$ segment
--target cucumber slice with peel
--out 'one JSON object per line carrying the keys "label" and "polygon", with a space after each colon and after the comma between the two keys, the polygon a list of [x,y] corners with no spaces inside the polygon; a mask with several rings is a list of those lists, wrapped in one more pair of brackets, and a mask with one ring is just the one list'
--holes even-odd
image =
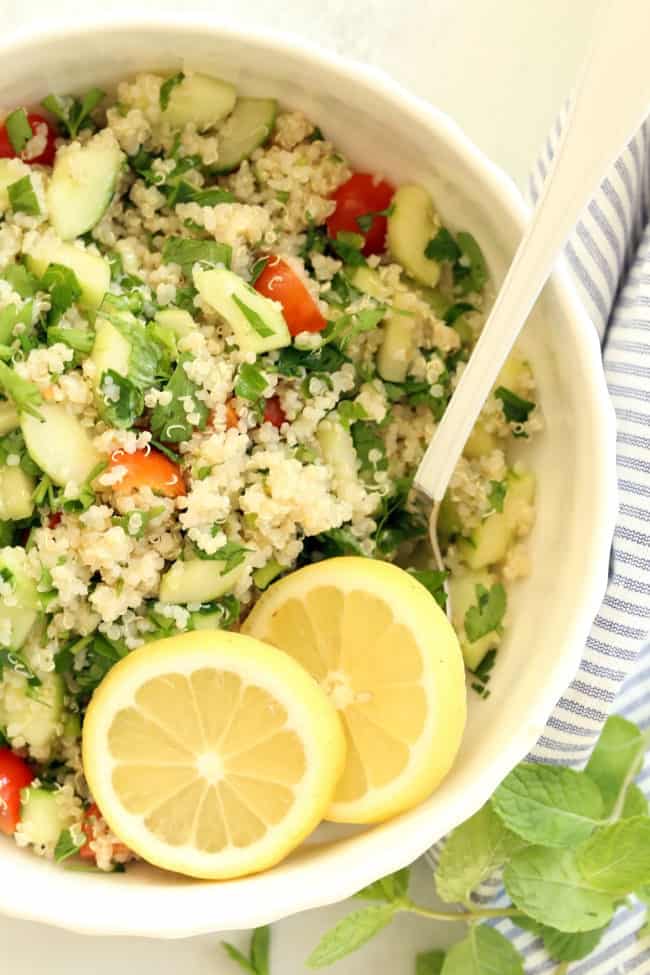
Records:
{"label": "cucumber slice with peel", "polygon": [[62,240],[71,240],[89,231],[98,223],[111,202],[125,156],[110,129],[93,136],[84,146],[76,142],[58,151],[47,193],[47,200],[51,224]]}
{"label": "cucumber slice with peel", "polygon": [[386,315],[383,325],[383,339],[377,354],[377,369],[381,378],[387,381],[400,383],[405,381],[415,353],[414,334],[414,320],[413,315],[409,310],[403,296],[398,293],[391,309]]}
{"label": "cucumber slice with peel", "polygon": [[359,462],[352,437],[335,416],[327,417],[319,423],[316,434],[325,461],[335,478],[344,484],[356,480]]}
{"label": "cucumber slice with peel", "polygon": [[32,497],[35,485],[34,480],[19,467],[15,466],[1,465],[0,470],[0,521],[10,521],[28,518],[32,515],[34,508]]}
{"label": "cucumber slice with peel", "polygon": [[190,561],[176,561],[161,578],[159,594],[159,602],[177,604],[210,602],[231,591],[244,570],[245,562],[222,575],[225,563],[218,560],[195,559]]}
{"label": "cucumber slice with peel", "polygon": [[291,337],[280,304],[261,295],[235,273],[224,268],[204,269],[198,268],[193,271],[194,283],[200,295],[208,305],[220,314],[232,328],[237,345],[241,350],[257,354],[291,345]]}
{"label": "cucumber slice with peel", "polygon": [[408,184],[398,188],[393,198],[393,210],[388,219],[387,238],[390,252],[396,261],[401,264],[406,272],[419,283],[432,288],[437,285],[440,275],[440,263],[425,257],[425,248],[438,231],[439,224],[430,195],[424,187],[416,184]]}
{"label": "cucumber slice with peel", "polygon": [[38,277],[42,277],[50,264],[57,263],[65,266],[75,273],[81,290],[80,305],[91,310],[98,309],[110,285],[111,276],[109,263],[103,257],[69,243],[65,243],[54,238],[44,237],[27,255],[27,267]]}
{"label": "cucumber slice with peel", "polygon": [[0,549],[0,568],[11,582],[12,591],[11,596],[0,600],[0,622],[8,622],[11,628],[11,648],[18,651],[27,637],[38,617],[39,597],[35,581],[28,570],[26,551],[22,547],[7,547]]}
{"label": "cucumber slice with peel", "polygon": [[237,100],[233,111],[220,129],[218,142],[219,154],[214,171],[220,173],[227,173],[237,168],[241,162],[266,141],[273,129],[277,112],[277,103],[275,99],[246,98],[242,97]]}
{"label": "cucumber slice with peel", "polygon": [[22,833],[33,845],[51,847],[55,846],[61,833],[71,825],[74,819],[64,808],[57,798],[57,791],[48,790],[37,787],[31,786],[23,790],[21,797],[21,813],[20,817]]}
{"label": "cucumber slice with peel", "polygon": [[502,512],[494,512],[482,521],[471,533],[469,542],[464,540],[458,543],[458,553],[460,558],[470,569],[477,570],[500,562],[504,559],[513,540],[516,536],[519,523],[534,501],[535,491],[535,477],[530,471],[518,473],[512,472],[508,475],[506,492]]}
{"label": "cucumber slice with peel", "polygon": [[90,357],[96,368],[95,382],[98,387],[101,382],[101,377],[109,369],[124,377],[128,376],[131,347],[129,342],[113,324],[106,319],[98,317],[95,328],[95,339]]}
{"label": "cucumber slice with peel", "polygon": [[94,447],[87,428],[82,425],[78,418],[67,411],[65,407],[59,404],[45,404],[38,408],[43,420],[25,413],[21,417],[21,428],[27,449],[32,459],[51,479],[55,484],[64,487],[71,482],[80,487],[87,481],[92,471],[102,461],[102,456]]}
{"label": "cucumber slice with peel", "polygon": [[184,337],[197,330],[197,325],[190,313],[185,310],[177,308],[166,308],[158,311],[155,316],[155,321],[165,328],[171,329],[179,339]]}
{"label": "cucumber slice with peel", "polygon": [[198,73],[192,73],[185,76],[183,80],[172,89],[167,107],[162,114],[162,120],[174,128],[181,128],[191,122],[199,132],[215,126],[230,114],[236,104],[236,90],[234,86],[222,80]]}

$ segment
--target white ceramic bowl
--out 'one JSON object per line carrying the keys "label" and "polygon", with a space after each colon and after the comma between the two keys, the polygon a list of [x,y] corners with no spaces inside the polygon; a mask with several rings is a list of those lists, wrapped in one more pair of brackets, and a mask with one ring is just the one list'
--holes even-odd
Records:
{"label": "white ceramic bowl", "polygon": [[[345,898],[369,882],[411,862],[440,837],[479,808],[501,780],[535,743],[552,709],[578,667],[582,647],[604,590],[615,510],[615,460],[613,416],[607,397],[596,334],[559,269],[541,299],[523,337],[538,379],[547,429],[531,453],[539,481],[538,517],[532,541],[532,576],[512,595],[512,625],[497,664],[488,701],[471,696],[467,731],[455,767],[438,791],[418,808],[388,823],[357,831],[326,827],[281,865],[262,875],[222,884],[191,881],[140,865],[121,876],[71,872],[37,858],[6,840],[0,841],[0,912],[89,933],[178,937],[225,929],[246,928]],[[304,110],[358,166],[381,172],[396,182],[416,180],[429,185],[442,216],[454,227],[471,229],[484,248],[495,282],[500,280],[522,232],[527,213],[514,186],[465,137],[456,125],[434,108],[406,93],[382,73],[325,53],[299,39],[236,32],[184,15],[145,21],[119,19],[85,26],[59,24],[1,40],[0,106],[37,103],[47,92],[83,91],[91,85],[110,86],[123,77],[145,69],[175,69],[183,65],[232,80],[245,93],[277,96],[283,104]]]}

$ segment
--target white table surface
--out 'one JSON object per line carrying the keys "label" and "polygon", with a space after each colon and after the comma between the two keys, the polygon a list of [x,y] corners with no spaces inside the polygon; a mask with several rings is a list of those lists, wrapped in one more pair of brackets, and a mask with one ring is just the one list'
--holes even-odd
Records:
{"label": "white table surface", "polygon": [[[478,145],[522,185],[555,114],[574,81],[596,0],[283,0],[242,0],[228,5],[209,0],[114,0],[109,4],[95,0],[22,0],[0,0],[0,21],[3,31],[35,23],[40,14],[78,14],[80,19],[94,12],[106,16],[109,9],[124,8],[154,15],[164,9],[209,11],[213,17],[220,8],[239,9],[223,20],[298,33],[342,53],[379,65],[415,92],[431,100],[456,118]],[[0,969],[15,975],[73,975],[77,973],[145,975],[235,975],[240,970],[223,955],[217,935],[173,942],[82,937],[35,924],[0,918]],[[337,975],[412,975],[414,953],[441,943],[449,933],[412,917],[403,917],[361,952],[335,966]],[[272,975],[304,975],[304,960],[322,933],[351,908],[348,903],[287,919],[274,928]],[[414,892],[424,899],[430,890],[429,872],[422,862],[414,870]],[[247,938],[238,933],[230,939],[243,946]]]}

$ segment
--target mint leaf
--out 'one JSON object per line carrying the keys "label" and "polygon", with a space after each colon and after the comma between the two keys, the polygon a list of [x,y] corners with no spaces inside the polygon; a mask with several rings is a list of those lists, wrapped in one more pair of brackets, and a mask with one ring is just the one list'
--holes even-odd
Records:
{"label": "mint leaf", "polygon": [[515,906],[535,920],[561,931],[570,933],[594,930],[607,924],[612,918],[614,911],[614,896],[594,888],[578,866],[575,853],[571,850],[555,849],[533,846],[516,853],[504,870],[504,882],[506,890]]}
{"label": "mint leaf", "polygon": [[378,880],[361,890],[355,895],[357,898],[375,900],[389,902],[397,900],[404,897],[407,893],[409,884],[410,872],[409,868],[403,868],[403,869]]}
{"label": "mint leaf", "polygon": [[264,926],[256,929],[253,933],[251,943],[251,959],[257,975],[270,975],[269,959],[270,953],[270,942],[271,932],[269,926]]}
{"label": "mint leaf", "polygon": [[456,263],[454,269],[454,281],[457,291],[463,294],[481,291],[488,279],[488,270],[483,254],[476,240],[469,232],[461,231],[456,234],[456,241],[461,252],[461,257]]}
{"label": "mint leaf", "polygon": [[521,957],[509,940],[493,928],[481,925],[472,927],[464,940],[452,946],[448,952],[441,970],[441,975],[498,975],[525,975]]}
{"label": "mint leaf", "polygon": [[85,839],[82,843],[77,843],[73,838],[70,830],[66,829],[61,832],[54,851],[54,856],[55,862],[60,863],[77,853],[85,843]]}
{"label": "mint leaf", "polygon": [[129,429],[144,410],[144,398],[142,393],[128,378],[124,377],[112,369],[108,369],[102,374],[99,386],[99,392],[102,398],[101,407],[102,418],[109,424],[117,428]]}
{"label": "mint leaf", "polygon": [[416,956],[415,975],[441,975],[442,969],[445,959],[445,952],[437,949],[421,953]]}
{"label": "mint leaf", "polygon": [[627,788],[626,795],[621,815],[621,819],[628,819],[637,816],[647,816],[649,813],[649,805],[646,797],[640,788],[637,785],[633,784]]}
{"label": "mint leaf", "polygon": [[507,481],[494,481],[490,481],[490,489],[488,493],[488,500],[493,510],[499,513],[503,513],[503,507],[504,501],[507,491]]}
{"label": "mint leaf", "polygon": [[506,611],[507,601],[505,589],[501,583],[496,583],[488,590],[480,584],[476,586],[477,605],[469,607],[465,615],[464,624],[466,634],[470,642],[475,642],[487,634],[494,631],[499,632]]}
{"label": "mint leaf", "polygon": [[634,774],[640,763],[644,749],[643,737],[638,727],[620,716],[608,717],[585,771],[598,785],[604,800],[604,816],[610,815],[617,801],[620,791],[628,777]]}
{"label": "mint leaf", "polygon": [[446,261],[453,263],[457,262],[461,255],[461,251],[449,230],[441,226],[434,238],[429,241],[424,250],[425,257],[439,262]]}
{"label": "mint leaf", "polygon": [[472,892],[510,859],[512,855],[524,846],[523,841],[508,830],[493,810],[489,802],[467,821],[452,831],[443,848],[435,875],[436,888],[443,901],[469,904]]}
{"label": "mint leaf", "polygon": [[233,251],[229,245],[221,242],[171,236],[166,239],[163,251],[163,262],[167,264],[174,263],[179,265],[186,277],[191,278],[192,267],[198,262],[214,266],[221,265],[229,267]]}
{"label": "mint leaf", "polygon": [[63,265],[55,263],[50,263],[47,268],[41,280],[41,289],[50,294],[51,307],[48,316],[48,325],[55,326],[63,315],[81,295],[81,288],[74,271]]}
{"label": "mint leaf", "polygon": [[9,114],[4,122],[9,140],[16,155],[20,155],[27,144],[33,137],[33,132],[24,109],[18,108]]}
{"label": "mint leaf", "polygon": [[[388,463],[385,444],[377,432],[377,423],[362,421],[352,423],[351,432],[354,445],[360,464],[360,473],[364,478],[374,482],[376,473],[388,470]],[[337,408],[340,416],[343,402]]]}
{"label": "mint leaf", "polygon": [[525,423],[528,419],[531,412],[535,407],[535,403],[524,399],[505,387],[501,386],[495,390],[494,396],[501,401],[504,415],[507,421],[516,425]]}
{"label": "mint leaf", "polygon": [[434,598],[443,611],[446,611],[447,601],[447,594],[445,590],[444,585],[449,573],[445,571],[433,570],[417,570],[410,567],[407,571],[419,582],[423,585]]}
{"label": "mint leaf", "polygon": [[391,922],[398,908],[393,903],[385,903],[371,906],[352,913],[345,918],[326,934],[308,958],[307,965],[312,968],[321,968],[332,964],[347,955],[357,950]]}
{"label": "mint leaf", "polygon": [[83,123],[87,123],[85,127],[95,128],[94,124],[90,118],[90,114],[99,104],[104,99],[105,91],[95,87],[88,90],[82,99],[70,96],[48,95],[40,104],[54,115],[59,122],[63,132],[74,140],[81,128]]}
{"label": "mint leaf", "polygon": [[29,175],[26,175],[15,182],[10,184],[7,189],[10,205],[14,212],[23,212],[28,215],[33,216],[39,215],[41,211],[40,206]]}
{"label": "mint leaf", "polygon": [[18,412],[25,412],[41,420],[42,416],[38,409],[42,402],[42,398],[38,387],[32,382],[24,379],[3,362],[0,362],[0,387],[4,392],[14,403]]}
{"label": "mint leaf", "polygon": [[576,861],[583,876],[593,889],[615,896],[624,896],[646,884],[650,884],[650,817],[638,816],[633,818],[620,821],[598,830],[576,850]]}
{"label": "mint leaf", "polygon": [[593,952],[608,929],[608,925],[590,931],[575,933],[569,933],[558,931],[530,919],[522,917],[515,920],[516,925],[528,931],[542,939],[545,949],[553,959],[560,962],[564,961],[568,962],[585,958]]}
{"label": "mint leaf", "polygon": [[[165,388],[172,396],[172,402],[167,406],[156,405],[151,417],[151,431],[154,437],[168,443],[180,443],[189,439],[194,429],[204,430],[207,423],[209,412],[205,403],[196,396],[198,388],[188,375],[184,367],[185,363],[191,361],[191,356],[185,355],[180,359]],[[189,414],[196,414],[199,422],[194,426],[188,419]],[[187,397],[192,398],[192,408],[188,411],[185,407]]]}
{"label": "mint leaf", "polygon": [[260,314],[240,299],[238,295],[232,293],[230,297],[242,313],[256,333],[262,337],[267,337],[273,335],[273,330],[264,320]]}
{"label": "mint leaf", "polygon": [[508,828],[532,844],[554,847],[567,847],[576,845],[589,837],[603,816],[603,802],[597,786],[585,773],[562,767],[521,762],[506,778],[496,790],[491,801],[495,811]]}
{"label": "mint leaf", "polygon": [[184,73],[181,71],[166,79],[161,85],[159,93],[159,102],[161,110],[165,111],[168,107],[171,94],[174,88],[178,86],[183,81],[185,77]]}

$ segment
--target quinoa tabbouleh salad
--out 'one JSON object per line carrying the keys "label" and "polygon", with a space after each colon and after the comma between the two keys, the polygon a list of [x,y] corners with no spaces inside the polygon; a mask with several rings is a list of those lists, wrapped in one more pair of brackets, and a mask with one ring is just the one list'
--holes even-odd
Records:
{"label": "quinoa tabbouleh salad", "polygon": [[[269,99],[238,98],[231,84],[181,71],[167,78],[147,73],[119,84],[114,99],[95,89],[80,98],[50,95],[36,114],[20,107],[7,115],[0,133],[0,626],[0,830],[44,856],[63,860],[77,853],[105,871],[134,857],[111,831],[89,791],[80,756],[83,718],[93,693],[114,665],[140,645],[188,630],[237,629],[267,586],[299,567],[335,556],[362,556],[399,563],[442,604],[443,579],[427,558],[427,513],[410,482],[483,324],[488,269],[474,237],[442,227],[428,192],[420,185],[393,186],[379,174],[356,171],[313,122]],[[506,619],[508,586],[528,571],[525,538],[533,524],[534,477],[510,452],[541,428],[531,367],[516,353],[507,364],[454,473],[439,521],[456,628],[473,688],[483,696]]]}

